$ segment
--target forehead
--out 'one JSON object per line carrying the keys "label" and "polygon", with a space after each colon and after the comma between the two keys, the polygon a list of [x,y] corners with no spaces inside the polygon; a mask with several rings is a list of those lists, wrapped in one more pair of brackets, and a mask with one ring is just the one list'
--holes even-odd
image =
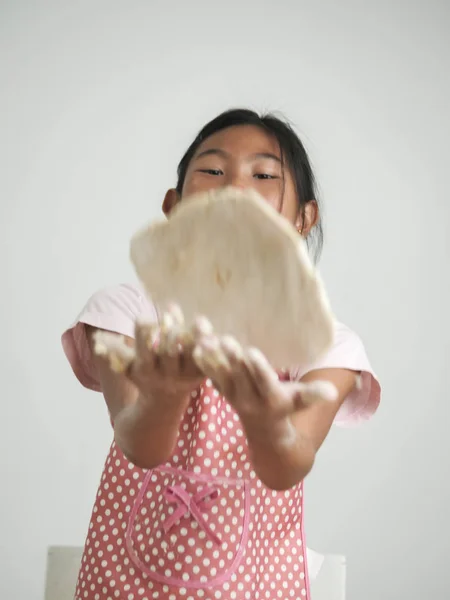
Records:
{"label": "forehead", "polygon": [[197,150],[196,155],[210,149],[220,149],[234,155],[251,155],[268,153],[273,154],[281,158],[279,144],[276,138],[270,133],[259,127],[251,125],[240,125],[227,128],[215,133],[209,137],[201,144]]}

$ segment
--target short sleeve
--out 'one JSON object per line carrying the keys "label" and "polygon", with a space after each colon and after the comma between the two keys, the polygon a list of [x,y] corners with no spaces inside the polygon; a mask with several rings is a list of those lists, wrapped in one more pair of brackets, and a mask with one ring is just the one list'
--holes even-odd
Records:
{"label": "short sleeve", "polygon": [[344,325],[336,322],[335,329],[334,341],[330,350],[314,364],[305,369],[299,369],[292,373],[292,377],[298,380],[308,372],[320,369],[334,368],[354,370],[360,373],[356,387],[345,400],[337,413],[334,423],[340,426],[354,426],[369,419],[376,411],[380,402],[381,391],[379,382],[370,364],[364,345],[357,334]]}
{"label": "short sleeve", "polygon": [[97,377],[86,333],[86,325],[128,336],[134,337],[135,320],[140,317],[157,320],[156,310],[139,287],[123,284],[98,291],[90,298],[72,326],[63,333],[62,338],[63,349],[74,373],[82,385],[94,391],[101,391],[100,384]]}

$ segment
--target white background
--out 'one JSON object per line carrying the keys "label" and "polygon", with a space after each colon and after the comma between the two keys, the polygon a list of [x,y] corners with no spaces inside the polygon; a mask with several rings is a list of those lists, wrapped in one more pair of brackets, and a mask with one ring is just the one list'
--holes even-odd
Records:
{"label": "white background", "polygon": [[95,289],[134,277],[128,260],[128,242],[137,227],[158,214],[165,189],[175,183],[176,163],[203,122],[233,105],[283,111],[297,126],[314,161],[326,209],[326,245],[321,267],[337,314],[362,336],[385,389],[377,417],[357,430],[333,430],[306,485],[308,543],[314,550],[345,553],[349,563],[348,600],[445,599],[450,595],[450,486],[450,457],[447,376],[449,362],[449,261],[450,6],[446,0],[386,1],[228,1],[184,0],[35,2],[6,0],[0,1],[0,119],[1,361],[0,598],[40,600],[43,592],[46,550],[49,544],[82,545],[111,433],[102,396],[83,390],[71,373],[62,352],[59,337]]}

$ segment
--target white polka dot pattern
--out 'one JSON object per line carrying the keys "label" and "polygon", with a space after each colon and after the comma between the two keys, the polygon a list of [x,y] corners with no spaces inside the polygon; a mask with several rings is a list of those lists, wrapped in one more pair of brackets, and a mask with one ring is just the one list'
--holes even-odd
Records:
{"label": "white polka dot pattern", "polygon": [[207,381],[193,396],[181,425],[175,451],[169,463],[151,471],[139,469],[127,461],[115,444],[111,446],[94,507],[77,585],[75,600],[176,600],[242,600],[309,599],[303,538],[302,484],[286,492],[271,491],[264,486],[252,470],[245,438],[239,419],[231,407]]}

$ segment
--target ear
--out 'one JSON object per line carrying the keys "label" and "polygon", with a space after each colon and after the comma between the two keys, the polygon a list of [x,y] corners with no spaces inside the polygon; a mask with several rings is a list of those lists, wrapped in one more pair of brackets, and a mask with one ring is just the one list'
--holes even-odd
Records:
{"label": "ear", "polygon": [[174,207],[180,202],[180,197],[176,189],[173,188],[168,190],[165,196],[162,206],[163,212],[167,217]]}
{"label": "ear", "polygon": [[311,231],[318,222],[320,217],[319,213],[319,209],[316,201],[311,199],[304,208],[304,213],[298,215],[296,223],[296,227],[303,237],[307,237]]}

